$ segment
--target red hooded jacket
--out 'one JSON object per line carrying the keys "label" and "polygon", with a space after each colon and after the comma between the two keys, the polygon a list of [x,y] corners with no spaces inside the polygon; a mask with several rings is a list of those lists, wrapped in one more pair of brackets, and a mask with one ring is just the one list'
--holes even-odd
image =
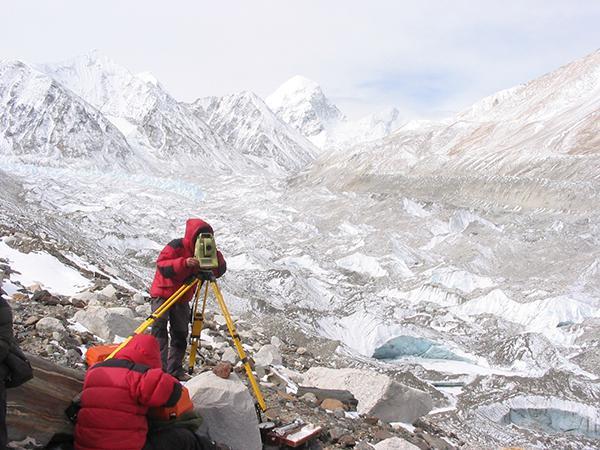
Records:
{"label": "red hooded jacket", "polygon": [[174,406],[181,396],[182,388],[178,380],[164,372],[161,368],[160,350],[158,342],[152,335],[136,335],[114,358],[94,365],[87,372],[81,397],[81,408],[78,414],[75,430],[75,450],[141,450],[146,442],[148,427],[146,415],[150,407]]}
{"label": "red hooded jacket", "polygon": [[[194,274],[194,269],[186,267],[185,262],[187,258],[194,256],[195,244],[196,239],[199,233],[213,233],[212,227],[207,223],[200,219],[188,219],[186,223],[185,235],[183,239],[177,239],[173,240],[166,245],[159,255],[157,262],[157,268],[150,292],[151,297],[157,297],[168,298],[179,289],[190,276]],[[224,258],[220,251],[217,252],[219,267],[213,270],[214,275],[218,278],[224,274],[226,270],[226,263]],[[194,293],[191,290],[183,296],[181,300],[185,301],[189,301]]]}

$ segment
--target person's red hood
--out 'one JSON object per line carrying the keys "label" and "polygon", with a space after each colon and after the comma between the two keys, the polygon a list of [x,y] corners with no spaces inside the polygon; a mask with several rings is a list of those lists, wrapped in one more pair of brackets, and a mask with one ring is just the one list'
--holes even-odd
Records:
{"label": "person's red hood", "polygon": [[184,246],[193,254],[195,249],[195,241],[197,237],[200,232],[213,234],[213,230],[211,226],[206,222],[201,219],[193,218],[187,220],[185,233],[183,241]]}
{"label": "person's red hood", "polygon": [[127,345],[115,355],[115,359],[124,359],[139,364],[145,365],[151,368],[162,368],[159,343],[156,338],[151,335],[141,334],[139,335],[135,335]]}

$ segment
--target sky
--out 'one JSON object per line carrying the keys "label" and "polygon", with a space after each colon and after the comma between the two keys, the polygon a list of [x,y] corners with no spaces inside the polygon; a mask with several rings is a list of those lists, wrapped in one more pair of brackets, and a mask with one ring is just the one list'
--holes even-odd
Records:
{"label": "sky", "polygon": [[250,90],[265,98],[286,80],[297,74],[318,81],[328,97],[351,119],[393,106],[398,108],[403,118],[440,118],[464,109],[482,97],[537,77],[600,48],[600,0],[502,0],[442,1],[364,0],[248,0],[196,1],[112,0],[92,1],[70,0],[3,0],[0,34],[0,59],[19,59],[31,63],[59,62],[95,49],[134,72],[151,71],[175,98],[189,102],[199,97]]}

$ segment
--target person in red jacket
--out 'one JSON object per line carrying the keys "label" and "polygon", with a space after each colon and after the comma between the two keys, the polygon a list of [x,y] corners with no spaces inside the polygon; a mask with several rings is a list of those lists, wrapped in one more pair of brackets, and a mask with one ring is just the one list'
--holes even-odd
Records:
{"label": "person in red jacket", "polygon": [[148,421],[146,415],[150,407],[174,406],[181,396],[182,388],[178,380],[161,370],[160,352],[157,340],[152,335],[137,335],[111,359],[93,365],[88,371],[85,378],[75,430],[75,450],[154,450],[163,449],[202,450],[216,447],[208,445],[188,429],[180,428],[163,429],[159,434],[148,434]]}
{"label": "person in red jacket", "polygon": [[[187,220],[184,238],[173,240],[166,245],[159,255],[154,279],[150,290],[152,311],[153,312],[181,287],[188,278],[199,271],[199,262],[194,256],[196,239],[200,233],[207,233],[214,234],[211,225],[200,219],[192,218]],[[190,309],[189,302],[193,295],[193,288],[160,318],[153,323],[151,332],[158,340],[160,345],[163,370],[183,381],[189,379],[182,366],[184,356],[187,345],[188,327],[190,320]],[[213,270],[214,276],[218,278],[226,272],[226,263],[222,253],[218,251],[218,268]],[[169,334],[167,330],[167,321],[170,325],[170,346],[169,343]]]}

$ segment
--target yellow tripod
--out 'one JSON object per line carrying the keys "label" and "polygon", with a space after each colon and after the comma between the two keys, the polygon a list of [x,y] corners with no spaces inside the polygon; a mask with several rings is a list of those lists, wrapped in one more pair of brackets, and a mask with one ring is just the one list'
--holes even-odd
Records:
{"label": "yellow tripod", "polygon": [[[208,294],[209,286],[212,288],[222,313],[226,321],[227,327],[239,356],[242,362],[260,409],[265,412],[267,408],[258,384],[251,367],[249,359],[244,350],[230,314],[212,271],[202,271],[185,283],[141,324],[135,329],[133,334],[123,341],[106,359],[109,359],[128,344],[135,335],[141,334],[159,318],[191,289],[196,287],[196,291],[192,315],[192,332],[190,340],[191,344],[189,360],[189,374],[193,372],[200,340],[200,336],[204,319],[204,315]],[[202,312],[198,312],[199,295],[205,284]]]}

